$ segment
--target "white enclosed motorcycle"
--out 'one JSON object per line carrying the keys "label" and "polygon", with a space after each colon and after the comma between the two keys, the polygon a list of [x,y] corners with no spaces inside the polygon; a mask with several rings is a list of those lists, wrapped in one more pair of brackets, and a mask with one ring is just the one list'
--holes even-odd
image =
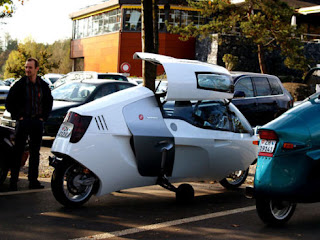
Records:
{"label": "white enclosed motorcycle", "polygon": [[249,167],[257,157],[257,146],[252,143],[257,139],[249,123],[233,104],[229,100],[233,95],[233,88],[229,72],[223,67],[196,61],[177,59],[161,55],[146,53],[135,53],[134,58],[149,61],[155,64],[162,64],[166,73],[168,86],[167,91],[157,94],[142,86],[138,86],[115,93],[79,107],[70,109],[56,137],[51,150],[55,156],[50,159],[50,164],[55,167],[51,183],[52,190],[55,197],[61,204],[72,207],[82,205],[94,194],[98,196],[123,189],[158,184],[176,193],[176,199],[180,201],[191,200],[194,196],[194,189],[188,184],[183,184],[176,188],[171,182],[198,180],[217,180],[224,186],[228,188],[238,187],[245,181]]}

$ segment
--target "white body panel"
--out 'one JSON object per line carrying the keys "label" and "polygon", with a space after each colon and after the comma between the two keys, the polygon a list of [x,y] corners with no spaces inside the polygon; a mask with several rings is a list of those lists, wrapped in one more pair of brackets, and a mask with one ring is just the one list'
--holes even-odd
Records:
{"label": "white body panel", "polygon": [[[84,166],[94,173],[100,181],[99,195],[122,189],[156,184],[157,177],[151,177],[141,176],[138,169],[138,164],[130,141],[133,133],[129,130],[130,121],[136,121],[142,114],[145,118],[145,122],[138,120],[141,125],[148,124],[152,121],[160,118],[146,114],[152,112],[160,112],[159,107],[149,103],[140,108],[135,104],[131,104],[146,99],[154,98],[153,92],[142,86],[137,86],[111,94],[87,104],[68,110],[84,116],[93,116],[90,124],[84,135],[78,143],[70,143],[70,137],[56,137],[51,150],[58,158],[70,157]],[[252,141],[258,138],[250,133],[243,134],[225,131],[210,130],[196,127],[182,120],[165,118],[163,126],[167,128],[174,138],[175,149],[173,170],[169,181],[187,180],[194,179],[201,180],[205,179],[220,180],[224,178],[233,171],[247,169],[257,156],[257,146],[253,145]],[[187,68],[192,72],[195,68],[204,71],[208,68],[207,64],[190,61],[186,64],[174,59],[171,65],[169,57],[157,55],[166,68],[168,80],[168,88],[174,86],[175,71],[183,72]],[[212,91],[202,90],[210,93],[206,94],[198,89],[194,94],[195,98],[200,98],[199,92],[203,94],[204,99],[214,99],[219,96],[225,95],[212,95]],[[247,129],[252,129],[248,123],[231,103],[229,108],[242,119]],[[102,115],[106,124],[100,128],[98,119]],[[136,106],[135,111],[128,111],[124,114],[126,106]],[[177,99],[185,99],[184,95],[173,91]],[[215,70],[228,74],[222,67],[215,66]],[[181,68],[175,69],[175,60]],[[187,94],[193,94],[190,90]],[[146,105],[150,111],[146,111]],[[173,123],[176,127],[172,128]],[[186,76],[192,73],[188,72]]]}
{"label": "white body panel", "polygon": [[230,99],[233,97],[233,93],[213,91],[214,90],[207,90],[198,88],[197,84],[197,80],[196,73],[204,72],[211,73],[215,73],[229,76],[231,79],[231,76],[228,70],[220,66],[193,60],[180,59],[176,59],[171,57],[155,54],[147,53],[135,53],[134,58],[141,59],[155,63],[160,64],[163,66],[167,75],[168,86],[167,99],[168,101],[173,100],[181,101],[190,100],[207,100],[226,99]]}

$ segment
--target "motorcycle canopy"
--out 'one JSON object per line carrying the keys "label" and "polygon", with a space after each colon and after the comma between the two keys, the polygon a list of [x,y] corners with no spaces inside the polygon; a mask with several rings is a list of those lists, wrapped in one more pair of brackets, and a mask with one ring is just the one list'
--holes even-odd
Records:
{"label": "motorcycle canopy", "polygon": [[156,64],[160,64],[163,66],[167,76],[168,85],[167,94],[167,100],[181,101],[200,100],[206,100],[229,99],[233,98],[233,84],[231,76],[228,70],[223,67],[194,60],[178,59],[162,55],[149,53],[136,52],[133,57],[135,59],[140,59]]}

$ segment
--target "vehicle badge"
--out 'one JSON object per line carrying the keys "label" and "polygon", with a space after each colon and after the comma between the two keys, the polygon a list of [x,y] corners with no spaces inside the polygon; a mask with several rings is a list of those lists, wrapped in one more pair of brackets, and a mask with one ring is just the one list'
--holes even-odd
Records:
{"label": "vehicle badge", "polygon": [[144,118],[144,117],[141,113],[139,116],[140,121],[141,120],[145,119]]}

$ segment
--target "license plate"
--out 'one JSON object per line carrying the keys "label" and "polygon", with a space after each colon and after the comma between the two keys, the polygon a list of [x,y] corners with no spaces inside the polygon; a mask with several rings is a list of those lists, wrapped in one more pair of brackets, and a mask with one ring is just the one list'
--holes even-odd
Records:
{"label": "license plate", "polygon": [[64,123],[62,123],[59,130],[57,135],[60,137],[64,137],[65,138],[69,137],[70,133],[71,133],[73,128],[73,124],[68,122]]}
{"label": "license plate", "polygon": [[264,139],[260,140],[259,148],[259,152],[273,153],[275,149],[276,143],[276,141],[274,140],[267,140]]}

